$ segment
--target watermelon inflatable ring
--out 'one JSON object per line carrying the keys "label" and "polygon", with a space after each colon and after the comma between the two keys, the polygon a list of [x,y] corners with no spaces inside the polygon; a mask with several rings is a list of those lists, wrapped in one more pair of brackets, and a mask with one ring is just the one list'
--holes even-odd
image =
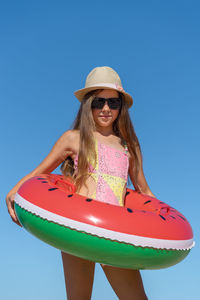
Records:
{"label": "watermelon inflatable ring", "polygon": [[175,209],[155,198],[127,189],[125,200],[125,206],[117,206],[95,200],[76,194],[74,185],[64,179],[62,175],[50,174],[41,174],[43,175],[33,177],[25,182],[19,189],[15,196],[15,210],[20,222],[25,229],[38,238],[51,245],[63,251],[82,258],[101,263],[122,268],[139,269],[159,269],[168,267],[176,264],[186,257],[194,245],[192,229],[185,217]]}

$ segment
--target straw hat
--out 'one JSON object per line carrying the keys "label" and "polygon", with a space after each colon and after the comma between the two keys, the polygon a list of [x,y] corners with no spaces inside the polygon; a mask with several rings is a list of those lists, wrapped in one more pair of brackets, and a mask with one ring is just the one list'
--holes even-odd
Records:
{"label": "straw hat", "polygon": [[124,95],[124,100],[128,103],[128,107],[131,107],[133,103],[133,100],[131,96],[127,93],[123,89],[119,75],[112,68],[105,66],[101,67],[97,67],[92,70],[89,74],[86,79],[85,86],[85,88],[75,91],[74,94],[80,102],[82,101],[85,95],[89,92],[93,90],[100,89],[112,89],[117,91]]}

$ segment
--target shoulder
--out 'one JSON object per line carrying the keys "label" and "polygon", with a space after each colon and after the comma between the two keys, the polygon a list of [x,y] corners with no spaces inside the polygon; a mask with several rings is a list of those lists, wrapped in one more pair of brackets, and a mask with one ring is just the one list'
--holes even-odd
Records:
{"label": "shoulder", "polygon": [[71,130],[67,130],[69,131],[66,131],[59,137],[54,146],[54,148],[59,148],[60,150],[63,149],[67,150],[71,150],[79,144],[79,135],[77,131]]}
{"label": "shoulder", "polygon": [[79,140],[80,135],[79,130],[69,130],[65,132],[64,132],[60,138],[61,139],[66,142],[73,142]]}
{"label": "shoulder", "polygon": [[62,136],[61,136],[59,140],[62,145],[62,149],[63,147],[66,151],[67,149],[68,154],[72,155],[78,153],[79,149],[79,146],[80,134],[79,130],[69,130],[65,132],[64,132]]}

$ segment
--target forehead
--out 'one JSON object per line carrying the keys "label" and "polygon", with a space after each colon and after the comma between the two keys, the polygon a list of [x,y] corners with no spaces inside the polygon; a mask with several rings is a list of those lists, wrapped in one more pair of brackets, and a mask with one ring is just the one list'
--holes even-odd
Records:
{"label": "forehead", "polygon": [[103,90],[98,93],[98,97],[108,98],[119,97],[119,93],[115,90],[109,89],[105,89]]}

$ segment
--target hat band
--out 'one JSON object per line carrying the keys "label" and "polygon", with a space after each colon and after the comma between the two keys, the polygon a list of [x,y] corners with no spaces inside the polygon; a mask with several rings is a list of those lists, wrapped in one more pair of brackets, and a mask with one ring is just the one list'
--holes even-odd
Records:
{"label": "hat band", "polygon": [[119,90],[123,89],[122,88],[120,85],[116,83],[117,84],[109,83],[98,83],[96,84],[85,86],[85,88],[100,87],[106,87],[115,89]]}

